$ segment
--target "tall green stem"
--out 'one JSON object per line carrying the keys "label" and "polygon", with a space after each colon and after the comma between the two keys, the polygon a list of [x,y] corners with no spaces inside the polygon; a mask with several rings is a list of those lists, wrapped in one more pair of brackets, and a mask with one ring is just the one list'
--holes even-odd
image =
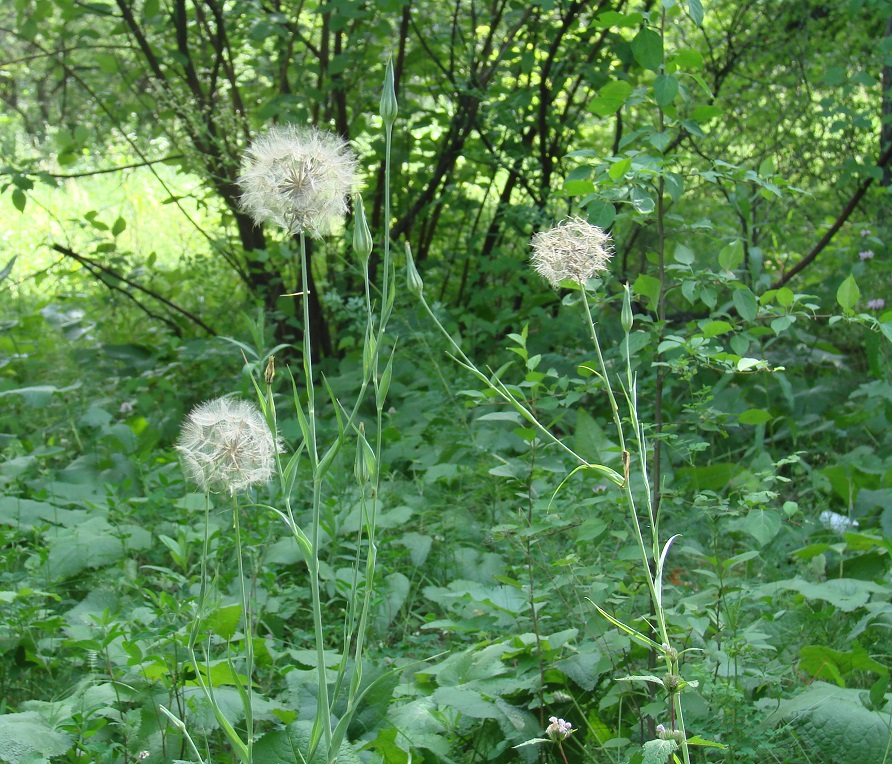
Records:
{"label": "tall green stem", "polygon": [[315,401],[308,293],[309,283],[308,275],[309,265],[307,255],[305,234],[301,232],[299,237],[303,295],[303,361],[307,400],[307,449],[313,476],[311,554],[307,561],[311,593],[318,676],[318,702],[312,740],[317,742],[320,728],[328,751],[331,745],[332,733],[326,671],[319,573],[319,535],[321,520],[321,499],[322,477],[320,473],[316,432]]}
{"label": "tall green stem", "polygon": [[248,760],[252,761],[254,731],[253,712],[253,679],[254,655],[252,617],[248,587],[244,571],[242,547],[240,529],[240,510],[237,499],[233,496],[233,521],[238,571],[242,604],[242,610],[245,623],[244,631],[245,637],[246,687],[245,720],[247,743]]}

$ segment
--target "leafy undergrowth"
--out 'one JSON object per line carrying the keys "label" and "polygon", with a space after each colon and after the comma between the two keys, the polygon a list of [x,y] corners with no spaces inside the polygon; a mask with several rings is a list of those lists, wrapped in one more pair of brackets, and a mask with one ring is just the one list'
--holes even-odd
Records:
{"label": "leafy undergrowth", "polygon": [[[542,735],[551,715],[569,720],[576,730],[562,748],[569,761],[624,761],[667,720],[663,689],[628,678],[645,674],[653,656],[596,612],[592,603],[645,632],[648,594],[641,585],[639,552],[617,493],[594,478],[575,476],[559,487],[573,466],[543,444],[514,416],[443,364],[432,338],[403,326],[385,426],[378,565],[361,699],[339,762],[558,762],[558,750],[523,743]],[[191,758],[183,733],[160,709],[170,709],[213,762],[236,761],[198,682],[187,648],[198,598],[205,501],[185,484],[171,444],[184,413],[197,401],[228,392],[251,393],[232,346],[222,341],[162,345],[81,343],[52,356],[40,347],[59,330],[44,324],[7,327],[3,382],[0,532],[4,552],[0,572],[0,687],[7,707],[0,719],[0,761],[167,762]],[[887,439],[892,389],[887,378],[864,372],[855,385],[834,372],[846,359],[840,350],[831,364],[811,367],[811,378],[786,372],[701,385],[693,404],[678,385],[670,397],[677,426],[668,435],[662,522],[667,532],[683,534],[672,549],[664,599],[671,626],[683,648],[686,722],[695,739],[725,746],[691,746],[697,761],[880,762],[888,752],[892,505],[892,456]],[[269,512],[243,508],[242,524],[254,614],[256,763],[298,761],[307,750],[317,691],[309,590],[300,549]],[[618,468],[621,456],[608,434],[609,413],[593,403],[597,385],[571,350],[526,350],[550,334],[546,322],[513,340],[522,361],[505,373],[585,458]],[[243,724],[239,668],[244,638],[230,516],[225,497],[216,497],[209,516],[212,613],[203,620],[199,643],[218,706],[236,728]],[[351,456],[342,456],[328,477],[323,508],[321,570],[332,683],[343,645],[337,642],[357,588],[353,566],[362,518]],[[339,398],[356,392],[356,357],[324,368],[331,392]],[[289,392],[280,380],[280,430],[288,450],[300,439],[300,426],[287,407]],[[295,482],[292,499],[300,523],[309,518],[307,474]],[[337,433],[331,401],[321,408],[322,441]],[[652,745],[632,760],[665,761]],[[271,488],[256,492],[258,503],[277,501]],[[772,398],[770,423],[749,412],[760,411]]]}

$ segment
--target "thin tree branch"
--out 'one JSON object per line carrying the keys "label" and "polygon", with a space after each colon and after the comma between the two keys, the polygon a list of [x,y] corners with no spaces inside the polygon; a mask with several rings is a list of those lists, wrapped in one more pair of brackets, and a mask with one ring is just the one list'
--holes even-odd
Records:
{"label": "thin tree branch", "polygon": [[[870,177],[862,181],[837,218],[821,239],[803,259],[788,271],[782,274],[770,288],[777,289],[783,286],[795,276],[812,263],[829,243],[857,207],[869,188],[874,182],[874,178]],[[887,166],[892,158],[892,144],[884,150],[879,159],[876,166],[883,168]]]}
{"label": "thin tree branch", "polygon": [[[135,290],[159,302],[173,312],[178,313],[199,326],[207,333],[212,336],[216,336],[216,332],[206,324],[197,316],[182,308],[156,292],[126,277],[88,257],[75,252],[69,248],[59,244],[55,243],[50,245],[51,249],[75,260],[91,270],[94,274],[101,273],[125,284]],[[101,277],[97,276],[102,283],[110,289],[120,292],[129,298],[146,314],[165,323],[180,336],[182,331],[178,324],[168,318],[154,313],[141,303],[128,291]]]}

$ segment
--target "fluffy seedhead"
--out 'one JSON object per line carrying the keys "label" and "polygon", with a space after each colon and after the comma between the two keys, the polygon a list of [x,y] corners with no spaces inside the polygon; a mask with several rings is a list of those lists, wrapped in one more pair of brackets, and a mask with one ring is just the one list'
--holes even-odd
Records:
{"label": "fluffy seedhead", "polygon": [[253,141],[245,156],[238,181],[242,191],[241,206],[257,223],[272,222],[280,226],[290,234],[304,233],[314,238],[326,235],[343,220],[347,210],[347,199],[355,190],[357,161],[350,146],[338,136],[315,129],[290,125],[274,127]]}
{"label": "fluffy seedhead", "polygon": [[536,233],[531,242],[533,250],[531,261],[534,269],[556,289],[563,280],[570,280],[582,286],[595,274],[607,270],[607,265],[613,253],[610,235],[601,229],[578,217],[571,217],[547,231]]}
{"label": "fluffy seedhead", "polygon": [[207,491],[234,493],[255,484],[266,483],[272,478],[275,468],[275,457],[279,447],[261,413],[256,406],[248,401],[223,397],[199,405],[192,410],[184,422],[176,448],[188,479]]}

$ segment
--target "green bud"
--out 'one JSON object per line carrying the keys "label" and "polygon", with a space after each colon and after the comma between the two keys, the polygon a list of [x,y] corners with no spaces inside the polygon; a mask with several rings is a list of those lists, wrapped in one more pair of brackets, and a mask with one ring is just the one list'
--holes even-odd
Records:
{"label": "green bud", "polygon": [[409,243],[405,243],[406,257],[406,269],[407,285],[410,293],[417,297],[421,297],[423,290],[423,282],[415,266]]}
{"label": "green bud", "polygon": [[361,194],[357,193],[354,198],[354,218],[353,249],[364,265],[366,265],[373,248],[373,243],[370,230],[367,224]]}
{"label": "green bud", "polygon": [[633,317],[631,305],[631,292],[627,283],[624,287],[623,303],[621,313],[621,324],[624,331],[627,335],[631,331],[633,324]]}
{"label": "green bud", "polygon": [[396,119],[398,112],[398,105],[395,92],[395,87],[394,74],[392,60],[389,60],[386,67],[384,84],[379,106],[379,112],[386,126],[391,127]]}

